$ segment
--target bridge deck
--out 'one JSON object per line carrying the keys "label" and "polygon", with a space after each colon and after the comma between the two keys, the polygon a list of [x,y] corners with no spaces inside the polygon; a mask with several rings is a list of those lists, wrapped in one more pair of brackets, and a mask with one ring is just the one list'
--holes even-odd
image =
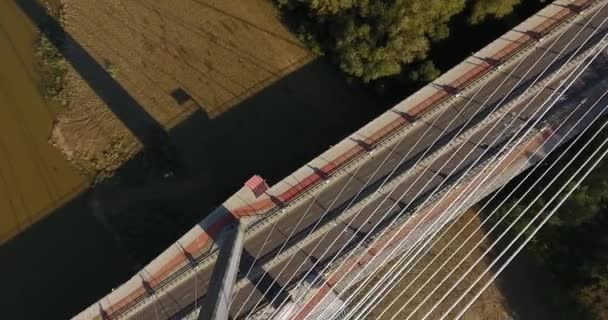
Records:
{"label": "bridge deck", "polygon": [[[247,312],[260,300],[267,301],[282,288],[289,286],[292,275],[300,275],[310,269],[314,262],[307,257],[310,253],[316,260],[331,257],[347,243],[353,231],[330,219],[342,215],[350,202],[357,203],[374,193],[378,186],[404,157],[404,162],[397,172],[408,176],[399,181],[397,190],[383,204],[380,210],[374,210],[385,196],[375,198],[356,215],[352,214],[342,221],[364,233],[381,220],[388,209],[394,205],[393,212],[421,199],[421,196],[432,191],[448,176],[469,166],[501,132],[507,122],[513,119],[515,126],[523,125],[523,120],[508,117],[485,137],[481,138],[494,123],[488,120],[473,132],[470,141],[462,144],[453,138],[455,134],[469,119],[473,119],[467,130],[506,97],[508,102],[514,95],[505,96],[513,89],[515,94],[528,84],[564,49],[561,59],[580,46],[593,29],[608,15],[605,9],[583,30],[584,16],[571,23],[560,40],[556,38],[558,31],[546,40],[533,46],[530,50],[504,63],[504,67],[491,73],[481,82],[461,92],[457,98],[435,107],[408,126],[401,134],[402,140],[398,144],[396,138],[382,147],[375,148],[373,153],[349,168],[346,173],[334,176],[329,183],[315,190],[279,214],[261,224],[246,235],[242,269],[248,271],[251,257],[259,254],[262,258],[255,264],[252,279],[241,279],[232,312],[234,317],[244,303],[243,311]],[[114,298],[101,300],[104,312],[112,317],[124,315],[136,319],[153,318],[158,311],[168,319],[194,308],[195,296],[201,298],[206,290],[214,263],[201,264],[196,272],[176,281],[161,291],[147,293],[133,281]],[[290,250],[275,264],[269,263],[292,233],[294,241],[303,241],[328,208],[330,209],[323,223],[325,231],[322,236],[301,246],[289,245]],[[527,99],[516,105],[512,111],[522,111],[523,119],[532,115],[554,89],[550,88],[541,92],[540,96],[527,106]],[[546,23],[535,18],[515,28],[523,33]],[[209,240],[194,252],[184,248],[194,256],[200,256],[214,248]],[[92,319],[87,315],[99,313],[99,305],[94,305],[78,316],[77,319]],[[390,112],[405,123],[412,122],[411,115],[394,109]],[[421,166],[412,166],[437,138],[440,144],[430,149]],[[158,268],[156,272],[148,270],[152,287],[162,282],[156,274],[166,269]],[[361,140],[352,142],[365,150],[369,136],[359,135]],[[371,177],[372,182],[362,194],[353,198]],[[261,270],[268,270],[268,276],[260,280],[256,275]],[[569,46],[567,42],[580,30],[580,34]],[[445,78],[441,78],[434,84],[441,86]],[[269,293],[260,292],[260,287],[267,288]],[[509,139],[509,135],[503,135],[501,140]],[[359,133],[372,129],[365,127]],[[200,240],[198,235],[189,238]],[[272,229],[272,237],[266,240]],[[256,288],[257,281],[262,285]],[[178,262],[186,266],[187,262]]]}

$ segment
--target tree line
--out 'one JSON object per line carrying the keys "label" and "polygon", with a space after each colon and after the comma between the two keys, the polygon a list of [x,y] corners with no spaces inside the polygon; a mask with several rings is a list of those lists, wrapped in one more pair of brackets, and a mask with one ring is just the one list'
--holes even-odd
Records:
{"label": "tree line", "polygon": [[499,19],[509,15],[522,0],[312,0],[308,1],[294,0],[276,0],[279,6],[285,14],[286,19],[300,39],[312,49],[316,54],[329,56],[348,76],[368,82],[401,74],[409,80],[427,82],[438,76],[440,72],[427,57],[432,43],[447,38],[450,33],[450,22],[455,15],[464,14],[470,24],[478,24],[490,19]]}

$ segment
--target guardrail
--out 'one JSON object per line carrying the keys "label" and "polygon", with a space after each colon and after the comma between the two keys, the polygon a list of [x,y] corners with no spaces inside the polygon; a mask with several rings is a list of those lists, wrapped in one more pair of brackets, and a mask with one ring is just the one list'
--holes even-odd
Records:
{"label": "guardrail", "polygon": [[[372,148],[376,148],[387,141],[416,120],[433,111],[434,108],[452,99],[467,88],[476,84],[492,71],[496,70],[500,66],[537,42],[537,39],[541,38],[553,31],[569,19],[577,15],[576,11],[564,8],[556,14],[561,16],[553,21],[553,23],[548,23],[549,19],[531,31],[538,33],[536,37],[525,34],[489,58],[496,61],[492,64],[487,62],[469,71],[462,76],[447,85],[451,90],[443,89],[415,106],[414,109],[421,109],[412,116],[413,120],[408,120],[403,117],[397,118],[379,130],[365,142]],[[312,175],[317,177],[316,181],[304,187],[294,196],[286,201],[285,206],[275,207],[265,213],[263,218],[252,223],[248,230],[253,229],[271,216],[287,206],[303,197],[308,192],[323,184],[323,180],[332,177],[367,154],[368,149],[356,146],[341,155],[338,159],[350,153],[354,149],[358,150],[328,172],[323,172],[323,176],[316,173]],[[579,10],[584,10],[600,0],[579,0]],[[535,30],[542,26],[543,31]],[[514,47],[515,43],[521,44]],[[378,134],[381,137],[375,138]]]}
{"label": "guardrail", "polygon": [[[395,119],[366,139],[365,143],[372,148],[376,148],[389,141],[396,135],[416,120],[432,111],[438,106],[458,96],[458,94],[483,80],[485,76],[533,45],[541,38],[552,32],[577,15],[580,10],[585,10],[602,0],[579,0],[574,2],[573,7],[564,8],[530,31],[536,35],[524,34],[487,59],[494,61],[491,63],[486,61],[445,86],[450,89],[443,89],[427,98],[415,106],[408,114],[414,120],[403,117]],[[359,146],[355,146],[332,161],[333,167],[322,174],[315,173],[311,175],[305,185],[298,185],[298,191],[290,193],[282,206],[275,206],[265,212],[261,218],[255,221],[248,227],[247,231],[257,228],[287,207],[292,205],[299,200],[322,185],[323,181],[337,175],[365,157],[369,149]],[[149,290],[156,292],[161,291],[170,284],[193,270],[193,266],[198,265],[217,254],[217,251],[207,251],[195,256],[188,257],[186,264],[180,267],[168,276],[158,281],[148,289],[141,287],[109,308],[104,315],[98,316],[104,319],[117,319],[123,316],[131,309],[151,296]]]}

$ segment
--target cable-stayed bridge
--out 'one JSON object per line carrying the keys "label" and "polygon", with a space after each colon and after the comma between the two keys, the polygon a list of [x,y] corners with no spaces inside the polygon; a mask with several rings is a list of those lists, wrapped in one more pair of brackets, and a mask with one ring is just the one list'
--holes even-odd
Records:
{"label": "cable-stayed bridge", "polygon": [[163,319],[196,318],[199,307],[207,308],[206,298],[215,270],[228,269],[228,265],[217,266],[220,240],[238,221],[243,231],[243,248],[232,294],[226,298],[232,318],[327,319],[343,316],[350,318],[365,312],[366,307],[350,301],[346,293],[390,259],[406,259],[424,251],[425,244],[431,236],[469,207],[551,152],[555,147],[586,128],[608,102],[602,94],[606,91],[606,0],[580,0],[555,2],[481,50],[271,188],[260,177],[254,177],[237,193],[127,282],[75,317],[79,319]]}

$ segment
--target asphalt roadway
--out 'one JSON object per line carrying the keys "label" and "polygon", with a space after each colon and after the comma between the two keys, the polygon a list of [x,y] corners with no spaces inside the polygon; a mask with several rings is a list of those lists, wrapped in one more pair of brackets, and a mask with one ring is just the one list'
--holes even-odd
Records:
{"label": "asphalt roadway", "polygon": [[[470,166],[497,139],[503,142],[509,138],[511,134],[501,134],[510,121],[514,121],[513,128],[518,128],[537,111],[555,88],[554,83],[546,89],[533,102],[526,98],[511,111],[523,113],[519,118],[510,113],[491,131],[494,122],[484,121],[484,126],[467,141],[461,142],[457,147],[434,159],[425,167],[412,165],[430,148],[429,154],[452,140],[456,132],[471,118],[473,123],[479,123],[513,89],[507,101],[518,95],[565,48],[558,61],[562,61],[582,44],[590,33],[608,16],[608,9],[603,9],[586,29],[582,23],[573,23],[557,41],[547,40],[540,42],[518,67],[505,67],[487,80],[477,95],[473,97],[477,89],[463,95],[433,119],[417,122],[404,139],[390,151],[386,149],[375,152],[374,156],[362,163],[354,175],[342,175],[323,188],[314,202],[312,197],[281,215],[280,219],[273,224],[268,224],[254,234],[247,234],[240,269],[242,278],[253,260],[251,256],[260,256],[253,269],[258,272],[261,265],[276,256],[278,250],[291,234],[295,242],[306,237],[316,222],[323,218],[321,225],[332,222],[334,226],[324,236],[303,246],[295,246],[294,241],[289,241],[290,255],[280,263],[274,265],[261,280],[259,276],[250,277],[238,292],[230,311],[233,318],[244,317],[259,301],[262,306],[278,295],[277,301],[288,299],[287,290],[282,291],[310,269],[317,260],[327,260],[334,256],[343,246],[351,244],[347,241],[356,232],[354,238],[358,239],[384,218],[389,208],[394,207],[388,216],[413,203],[418,203],[437,188],[444,179],[456,176]],[[200,269],[192,280],[180,282],[164,294],[159,294],[155,302],[146,304],[128,318],[136,319],[177,318],[192,310],[197,296],[196,305],[200,305],[211,276],[211,266]],[[408,170],[412,172],[389,197],[381,196],[372,201],[353,217],[335,223],[335,219],[351,201],[355,203],[374,192],[387,175],[392,171],[402,158],[406,159],[396,172],[402,173]],[[356,199],[352,199],[371,177],[372,182]],[[584,29],[570,45],[566,45],[580,29]],[[347,186],[334,203],[336,196]],[[437,138],[440,143],[431,146]],[[379,210],[375,210],[384,199]],[[266,238],[273,228],[271,237]],[[607,30],[603,28],[602,36]]]}

